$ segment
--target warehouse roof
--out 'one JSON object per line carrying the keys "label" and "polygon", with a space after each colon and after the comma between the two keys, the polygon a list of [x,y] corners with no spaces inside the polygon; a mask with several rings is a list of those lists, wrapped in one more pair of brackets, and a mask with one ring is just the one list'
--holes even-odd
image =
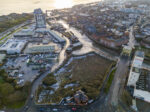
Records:
{"label": "warehouse roof", "polygon": [[134,93],[133,96],[140,99],[150,103],[150,92],[141,90],[134,89]]}
{"label": "warehouse roof", "polygon": [[0,50],[3,51],[14,50],[18,50],[22,49],[22,48],[26,43],[26,41],[21,40],[23,41],[17,40],[11,40],[13,39],[9,40],[0,47]]}

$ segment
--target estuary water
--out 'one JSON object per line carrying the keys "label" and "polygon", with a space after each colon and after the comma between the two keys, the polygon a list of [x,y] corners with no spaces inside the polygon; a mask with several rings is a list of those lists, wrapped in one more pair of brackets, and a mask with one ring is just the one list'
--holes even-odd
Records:
{"label": "estuary water", "polygon": [[81,4],[100,1],[102,0],[0,0],[0,15],[6,15],[10,13],[20,13],[27,12],[25,13],[34,12],[32,11],[36,8],[42,8],[44,10],[51,9],[55,9],[68,8],[78,4]]}

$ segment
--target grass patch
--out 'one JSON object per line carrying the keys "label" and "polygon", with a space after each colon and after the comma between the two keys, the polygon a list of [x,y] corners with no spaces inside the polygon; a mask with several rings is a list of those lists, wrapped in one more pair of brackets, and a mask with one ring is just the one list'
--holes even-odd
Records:
{"label": "grass patch", "polygon": [[121,99],[125,105],[130,107],[132,104],[132,98],[128,91],[125,89],[124,89],[122,94]]}
{"label": "grass patch", "polygon": [[113,69],[115,70],[111,70],[113,71],[111,72],[106,85],[104,89],[105,93],[108,93],[110,87],[114,78],[114,75],[116,71],[116,69]]}
{"label": "grass patch", "polygon": [[0,84],[3,84],[4,82],[3,78],[0,76]]}
{"label": "grass patch", "polygon": [[23,105],[24,107],[25,101],[20,101],[22,102],[17,102],[13,104],[9,105],[8,104],[8,108],[10,108],[17,109],[22,107]]}
{"label": "grass patch", "polygon": [[1,38],[0,37],[0,41],[1,41],[10,35],[12,33],[8,33],[8,34],[4,36]]}
{"label": "grass patch", "polygon": [[54,75],[52,74],[48,74],[50,75],[46,75],[48,76],[44,78],[43,83],[45,85],[50,86],[56,83],[57,82]]}

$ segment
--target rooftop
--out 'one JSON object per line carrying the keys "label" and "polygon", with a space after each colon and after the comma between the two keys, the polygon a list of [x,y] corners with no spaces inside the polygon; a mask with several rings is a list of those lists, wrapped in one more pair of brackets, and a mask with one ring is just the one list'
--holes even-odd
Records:
{"label": "rooftop", "polygon": [[26,43],[26,41],[22,40],[13,40],[11,39],[9,40],[3,44],[0,48],[0,51],[7,51],[7,53],[13,52],[17,52],[15,51],[20,52],[22,50]]}
{"label": "rooftop", "polygon": [[24,29],[14,34],[14,36],[32,36],[34,32],[33,29]]}
{"label": "rooftop", "polygon": [[135,86],[137,81],[138,81],[140,74],[140,70],[142,67],[143,62],[144,58],[144,52],[138,51],[136,51],[135,56],[132,63],[129,76],[127,85],[130,86],[132,85]]}
{"label": "rooftop", "polygon": [[34,14],[43,14],[42,10],[40,9],[42,8],[39,8],[34,10]]}
{"label": "rooftop", "polygon": [[141,57],[144,58],[144,52],[140,51],[136,51],[135,56]]}
{"label": "rooftop", "polygon": [[150,103],[150,92],[141,90],[134,89],[134,94],[132,95],[140,99]]}

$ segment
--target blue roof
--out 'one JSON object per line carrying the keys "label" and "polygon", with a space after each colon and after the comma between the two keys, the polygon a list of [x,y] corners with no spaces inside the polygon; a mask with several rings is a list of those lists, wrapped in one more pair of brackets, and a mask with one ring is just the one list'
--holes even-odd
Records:
{"label": "blue roof", "polygon": [[43,14],[42,10],[40,9],[42,8],[39,8],[34,10],[34,14]]}
{"label": "blue roof", "polygon": [[65,42],[65,39],[59,36],[55,33],[54,32],[49,30],[50,35],[54,37],[57,41],[61,42]]}

